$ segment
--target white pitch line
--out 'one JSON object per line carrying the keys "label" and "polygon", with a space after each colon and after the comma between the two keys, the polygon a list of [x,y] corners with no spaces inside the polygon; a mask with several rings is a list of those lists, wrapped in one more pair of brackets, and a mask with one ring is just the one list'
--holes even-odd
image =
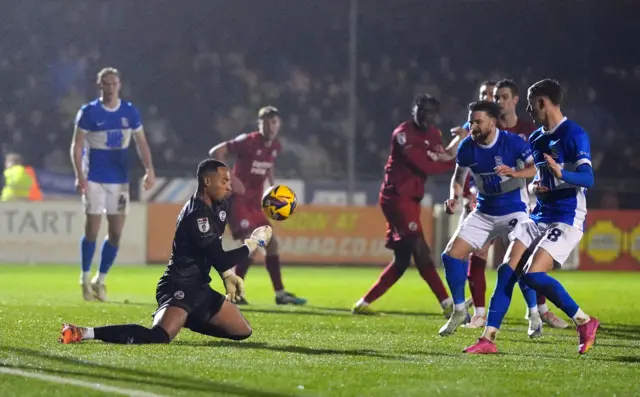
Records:
{"label": "white pitch line", "polygon": [[0,366],[0,372],[5,374],[37,379],[54,383],[70,385],[92,389],[107,393],[113,393],[133,397],[167,397],[162,395],[138,390],[105,385],[104,384],[73,379],[39,373]]}

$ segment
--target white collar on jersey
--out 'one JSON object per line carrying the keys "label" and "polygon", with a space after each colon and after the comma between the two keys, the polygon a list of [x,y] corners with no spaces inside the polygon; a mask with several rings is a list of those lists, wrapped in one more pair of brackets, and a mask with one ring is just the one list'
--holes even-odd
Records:
{"label": "white collar on jersey", "polygon": [[566,120],[567,122],[567,118],[566,116],[561,119],[561,120],[554,128],[548,131],[545,130],[543,126],[542,132],[547,135],[549,134],[553,134]]}
{"label": "white collar on jersey", "polygon": [[103,109],[109,112],[114,112],[118,111],[121,105],[121,101],[119,98],[118,101],[117,106],[114,108],[110,108],[106,106],[105,105],[102,98],[99,99],[101,105]]}
{"label": "white collar on jersey", "polygon": [[490,143],[485,145],[478,143],[477,142],[478,146],[484,149],[488,149],[493,147],[497,142],[499,138],[501,131],[500,129],[496,128],[496,132],[494,140]]}

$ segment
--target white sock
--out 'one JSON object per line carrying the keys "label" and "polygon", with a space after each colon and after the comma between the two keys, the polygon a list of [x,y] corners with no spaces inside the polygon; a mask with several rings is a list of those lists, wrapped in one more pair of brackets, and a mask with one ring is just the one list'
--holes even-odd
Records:
{"label": "white sock", "polygon": [[546,303],[537,306],[539,311],[541,315],[546,313],[549,312],[549,309]]}
{"label": "white sock", "polygon": [[81,275],[81,283],[84,284],[89,284],[91,279],[90,272],[82,272]]}
{"label": "white sock", "polygon": [[497,336],[498,330],[497,328],[489,326],[487,326],[482,336],[482,337],[491,341],[494,342]]}
{"label": "white sock", "polygon": [[370,304],[363,299],[364,298],[360,298],[356,303],[356,307],[366,307]]}
{"label": "white sock", "polygon": [[92,279],[91,282],[95,284],[105,284],[106,273],[96,273]]}
{"label": "white sock", "polygon": [[474,316],[478,316],[483,317],[487,314],[486,313],[485,307],[474,307]]}
{"label": "white sock", "polygon": [[444,300],[440,302],[442,308],[444,308],[452,304],[453,304],[453,299],[450,297],[449,297]]}
{"label": "white sock", "polygon": [[462,304],[454,304],[454,310],[458,312],[460,311],[464,311],[466,308],[466,304],[464,303],[460,303]]}
{"label": "white sock", "polygon": [[277,297],[283,297],[286,293],[287,292],[283,289],[281,290],[275,291],[276,298]]}
{"label": "white sock", "polygon": [[530,316],[539,314],[539,311],[537,306],[530,308],[528,308]]}
{"label": "white sock", "polygon": [[579,308],[575,315],[572,318],[572,319],[576,325],[581,325],[587,323],[590,319],[590,317]]}
{"label": "white sock", "polygon": [[94,328],[90,327],[92,328],[84,328],[84,332],[82,334],[82,339],[85,340],[90,339],[94,339]]}

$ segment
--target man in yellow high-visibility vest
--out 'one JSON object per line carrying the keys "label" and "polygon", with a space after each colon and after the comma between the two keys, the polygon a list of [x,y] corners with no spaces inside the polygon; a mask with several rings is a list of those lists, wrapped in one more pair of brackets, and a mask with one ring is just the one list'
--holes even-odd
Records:
{"label": "man in yellow high-visibility vest", "polygon": [[5,160],[4,179],[4,187],[0,196],[0,201],[4,201],[29,200],[30,193],[33,181],[32,177],[28,174],[23,165],[22,157],[16,153],[6,154]]}

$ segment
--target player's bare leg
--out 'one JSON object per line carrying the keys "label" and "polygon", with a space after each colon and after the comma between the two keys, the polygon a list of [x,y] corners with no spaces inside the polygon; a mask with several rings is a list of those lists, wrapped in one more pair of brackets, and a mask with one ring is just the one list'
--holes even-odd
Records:
{"label": "player's bare leg", "polygon": [[108,228],[108,237],[104,240],[101,251],[101,259],[99,269],[91,281],[91,287],[96,298],[101,301],[107,301],[106,292],[105,279],[107,274],[114,262],[117,255],[120,241],[126,217],[124,214],[107,214]]}
{"label": "player's bare leg", "polygon": [[186,322],[188,314],[184,309],[173,306],[168,306],[158,311],[154,317],[153,326],[149,328],[136,324],[117,325],[97,327],[81,327],[70,324],[63,324],[60,337],[59,342],[64,344],[77,343],[86,340],[99,340],[110,343],[123,344],[136,344],[167,343],[171,342],[184,326]]}
{"label": "player's bare leg", "polygon": [[208,323],[194,325],[190,325],[190,329],[195,332],[214,337],[235,340],[243,340],[249,338],[252,333],[252,328],[246,319],[235,305],[228,301],[224,301],[219,311],[212,317]]}
{"label": "player's bare leg", "polygon": [[368,306],[380,297],[401,278],[410,264],[412,255],[413,245],[408,241],[404,240],[394,243],[392,247],[393,251],[393,258],[387,267],[383,270],[378,279],[366,294],[353,305],[352,310],[353,314],[374,314],[376,313]]}
{"label": "player's bare leg", "polygon": [[83,297],[85,300],[90,301],[94,299],[94,294],[90,282],[90,275],[91,267],[96,247],[96,242],[101,225],[102,215],[100,214],[86,214],[85,221],[85,233],[81,240],[81,263],[82,269],[80,281]]}
{"label": "player's bare leg", "polygon": [[541,293],[554,303],[554,305],[562,310],[567,316],[573,320],[576,326],[579,338],[578,352],[581,354],[588,352],[595,342],[596,338],[596,334],[600,324],[599,320],[584,313],[562,285],[556,280],[547,274],[554,269],[554,260],[548,251],[541,247],[538,247],[533,254],[532,258],[528,261],[523,279],[531,288]]}
{"label": "player's bare leg", "polygon": [[465,302],[465,287],[468,270],[468,264],[467,260],[474,247],[456,234],[452,238],[449,242],[442,255],[442,259],[445,271],[446,279],[453,298],[454,310],[452,314],[445,325],[440,328],[439,333],[442,336],[448,336],[453,334],[457,328],[466,322],[468,315]]}
{"label": "player's bare leg", "polygon": [[412,252],[415,263],[420,275],[427,283],[438,300],[443,310],[444,315],[447,319],[452,315],[453,301],[449,296],[440,276],[437,271],[432,255],[432,251],[424,239],[424,235],[421,234],[413,239],[413,247]]}
{"label": "player's bare leg", "polygon": [[286,291],[282,281],[280,260],[279,253],[279,243],[277,237],[273,235],[270,241],[266,248],[265,264],[271,279],[275,293],[275,303],[279,305],[291,304],[296,305],[305,305],[308,299],[298,297],[292,293]]}

